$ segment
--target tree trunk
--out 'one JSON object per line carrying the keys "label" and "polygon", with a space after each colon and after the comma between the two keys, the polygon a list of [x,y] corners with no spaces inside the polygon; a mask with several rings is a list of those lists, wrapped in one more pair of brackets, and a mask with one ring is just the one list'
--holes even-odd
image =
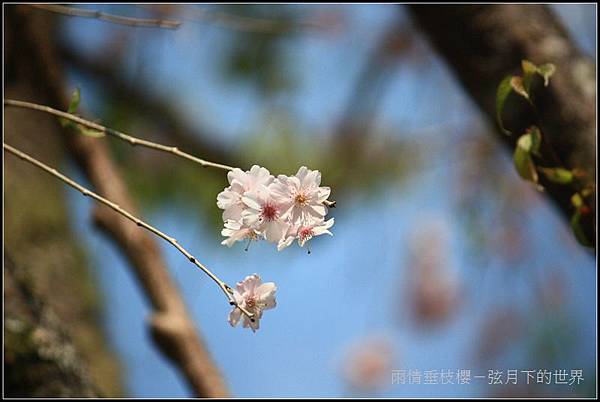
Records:
{"label": "tree trunk", "polygon": [[[100,298],[84,252],[72,231],[65,199],[67,190],[60,182],[54,181],[12,156],[6,156],[4,160],[4,304],[4,343],[5,393],[6,397],[115,397],[124,396],[117,360],[108,346],[100,320]],[[64,160],[60,134],[55,119],[14,109],[5,111],[4,131],[5,141],[22,149],[59,168]],[[5,11],[5,96],[47,102],[47,93],[36,79],[35,67],[30,54],[22,39],[17,19],[13,18],[14,6],[6,6]]]}
{"label": "tree trunk", "polygon": [[[128,260],[153,308],[148,327],[160,351],[176,365],[197,397],[223,397],[230,395],[219,371],[205,347],[190,317],[180,293],[170,276],[154,237],[144,230],[105,207],[98,207],[94,215],[96,222],[116,244]],[[57,51],[54,21],[47,13],[22,5],[6,6],[7,19],[6,32],[10,42],[7,52],[11,68],[7,69],[6,83],[29,85],[30,92],[6,92],[7,96],[49,105],[61,109],[66,108],[69,101],[65,86],[64,69]],[[71,130],[61,130],[55,118],[26,111],[10,109],[6,114],[11,124],[30,126],[26,129],[13,131],[14,136],[6,139],[10,145],[20,145],[24,142],[19,148],[59,168],[57,161],[45,155],[49,148],[62,155],[62,149],[66,148],[89,181],[95,191],[135,214],[136,208],[119,173],[118,167],[113,164],[104,141],[82,136]],[[28,189],[29,198],[36,204],[30,208],[28,204],[14,203],[17,214],[24,215],[44,210],[53,214],[57,209],[66,214],[64,203],[45,205],[44,186]],[[11,172],[22,171],[38,180],[62,190],[63,184],[11,157]],[[32,261],[27,248],[20,248],[11,254],[23,261],[14,265],[19,268],[27,262],[38,270],[47,255],[41,251],[38,258]],[[34,242],[44,231],[44,227],[31,228],[21,220],[14,223],[15,231],[25,231],[25,241]],[[63,289],[58,296],[52,293],[40,297],[44,299],[68,297],[69,290]],[[31,127],[31,122],[45,121],[47,125]],[[26,369],[36,371],[26,360],[21,362]],[[55,275],[54,268],[45,268],[46,275]],[[18,187],[21,174],[16,174],[14,187]],[[79,389],[73,389],[71,395],[79,397]],[[77,301],[70,300],[72,306],[81,306]],[[27,378],[16,376],[24,385]],[[52,142],[53,147],[47,146],[46,141]],[[85,337],[72,339],[86,341]],[[50,393],[42,396],[57,396]],[[18,192],[14,188],[10,194]]]}
{"label": "tree trunk", "polygon": [[[520,73],[521,61],[525,59],[537,64],[552,63],[557,67],[547,88],[537,88],[535,102],[539,117],[525,102],[515,101],[516,96],[508,100],[505,117],[507,127],[513,131],[512,135],[499,134],[512,152],[518,138],[530,124],[541,124],[543,139],[554,155],[543,155],[540,166],[552,167],[560,164],[569,169],[581,169],[587,176],[583,179],[588,183],[595,183],[596,110],[596,93],[595,64],[577,49],[555,16],[547,6],[530,4],[526,5],[509,4],[499,5],[409,5],[410,12],[472,98],[495,125],[496,117],[495,105],[497,86],[506,75]],[[569,185],[554,184],[540,177],[548,195],[568,218],[575,212],[570,198],[580,187],[580,182]],[[595,243],[595,194],[586,202],[592,211],[584,216],[583,223],[587,239]]]}

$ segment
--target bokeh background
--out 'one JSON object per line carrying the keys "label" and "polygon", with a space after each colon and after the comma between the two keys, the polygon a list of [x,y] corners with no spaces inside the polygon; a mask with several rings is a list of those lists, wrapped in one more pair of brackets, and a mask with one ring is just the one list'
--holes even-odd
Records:
{"label": "bokeh background", "polygon": [[[186,161],[104,137],[147,221],[172,235],[229,284],[255,272],[278,285],[277,308],[266,312],[257,333],[227,324],[229,308],[218,288],[166,242],[159,245],[210,351],[235,397],[400,397],[595,396],[596,387],[596,256],[576,243],[567,223],[545,196],[517,176],[508,151],[496,140],[495,127],[482,115],[415,26],[404,7],[392,5],[76,5],[111,13],[138,17],[159,16],[184,21],[179,30],[131,28],[83,18],[60,16],[61,47],[71,88],[80,87],[84,112],[113,128],[203,154],[197,156],[246,168],[258,163],[276,174],[294,174],[300,165],[320,170],[338,205],[329,215],[336,218],[332,236],[313,239],[310,254],[295,245],[279,253],[272,244],[255,243],[246,251],[241,243],[230,249],[220,245],[222,221],[215,197],[227,184],[225,172],[201,168]],[[191,394],[177,370],[158,353],[144,325],[150,308],[121,254],[90,223],[91,201],[66,188],[70,223],[86,249],[96,286],[101,292],[102,324],[120,363],[125,395],[136,397],[185,397]],[[583,369],[584,382],[578,386],[528,385],[495,385],[486,384],[489,370]],[[582,51],[596,59],[596,5],[551,5]],[[392,384],[392,370],[471,370],[472,384]],[[68,162],[62,168],[81,182],[86,180]],[[168,128],[177,121],[177,132]]]}

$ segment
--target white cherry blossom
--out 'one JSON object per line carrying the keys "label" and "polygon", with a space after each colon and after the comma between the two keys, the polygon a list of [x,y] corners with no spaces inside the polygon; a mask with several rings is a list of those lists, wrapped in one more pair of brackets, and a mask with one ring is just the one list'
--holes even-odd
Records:
{"label": "white cherry blossom", "polygon": [[242,198],[243,203],[248,207],[242,212],[242,222],[245,226],[254,228],[264,234],[265,239],[270,242],[278,242],[286,232],[290,224],[282,219],[282,212],[280,204],[273,197],[270,189],[263,185],[259,185],[255,191],[247,192]]}
{"label": "white cherry blossom", "polygon": [[245,172],[238,168],[231,170],[227,175],[230,186],[224,189],[217,197],[217,207],[224,209],[223,216],[223,221],[232,220],[241,220],[241,215],[245,207],[241,199],[244,194],[249,191],[253,191],[259,186],[263,185],[268,186],[273,182],[274,178],[267,169],[254,164],[249,171]]}
{"label": "white cherry blossom", "polygon": [[328,230],[334,225],[334,218],[332,218],[327,221],[323,221],[301,225],[292,226],[283,238],[279,241],[278,246],[279,251],[287,247],[296,239],[298,240],[298,244],[302,247],[310,240],[314,237],[324,234],[334,235]]}
{"label": "white cherry blossom", "polygon": [[221,244],[230,247],[237,241],[242,241],[246,240],[250,241],[258,239],[260,235],[257,231],[251,228],[245,226],[240,222],[233,220],[226,220],[224,229],[221,232],[222,235],[228,237],[228,238],[222,241]]}
{"label": "white cherry blossom", "polygon": [[323,204],[330,194],[330,187],[320,187],[321,179],[321,173],[317,170],[311,170],[302,165],[295,176],[287,177],[289,176],[279,175],[276,181],[270,186],[273,192],[273,196],[281,206],[284,217],[290,216],[292,222],[311,221],[318,221],[323,219],[327,212],[327,207]]}
{"label": "white cherry blossom", "polygon": [[230,312],[228,322],[235,327],[243,316],[243,328],[251,328],[253,332],[259,329],[259,322],[262,317],[263,311],[274,308],[276,305],[275,295],[277,288],[274,282],[263,283],[258,274],[248,275],[243,281],[237,283],[236,287],[233,291],[233,296],[237,304],[245,309],[253,315],[254,322],[247,317],[237,306]]}
{"label": "white cherry blossom", "polygon": [[317,170],[311,170],[304,166],[300,167],[295,176],[280,175],[276,178],[265,168],[255,165],[248,171],[234,169],[228,173],[229,187],[225,188],[217,197],[217,206],[224,210],[222,215],[224,224],[221,234],[227,238],[220,243],[229,247],[238,241],[263,239],[276,244],[279,251],[288,246],[296,239],[301,247],[313,237],[326,233],[332,235],[329,230],[333,224],[333,219],[325,220],[328,209],[326,205],[330,192],[330,188],[321,186],[321,173]]}

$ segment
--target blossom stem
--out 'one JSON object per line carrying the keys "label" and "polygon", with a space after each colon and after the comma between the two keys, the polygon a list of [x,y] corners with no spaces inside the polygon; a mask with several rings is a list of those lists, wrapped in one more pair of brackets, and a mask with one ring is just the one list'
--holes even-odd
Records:
{"label": "blossom stem", "polygon": [[98,202],[107,206],[139,226],[144,228],[167,241],[178,250],[191,262],[195,265],[211,278],[221,289],[225,294],[230,304],[234,305],[242,311],[250,320],[254,321],[253,314],[248,311],[237,303],[233,297],[233,289],[220,279],[205,266],[201,263],[189,252],[182,246],[178,242],[175,238],[168,235],[151,225],[143,221],[113,202],[86,188],[73,180],[47,165],[25,153],[3,142],[3,149],[9,152],[56,177],[68,185],[74,188],[80,192],[85,196],[90,197]]}
{"label": "blossom stem", "polygon": [[[133,146],[140,146],[148,148],[173,154],[196,163],[203,167],[211,167],[231,171],[235,169],[234,167],[218,163],[207,161],[182,151],[174,146],[169,146],[142,139],[101,125],[70,113],[61,111],[48,106],[29,102],[10,99],[4,99],[5,106],[29,109],[54,115],[69,120],[73,122],[119,139],[124,141]],[[330,208],[336,208],[336,201],[325,200],[323,204]]]}
{"label": "blossom stem", "polygon": [[67,119],[76,123],[100,132],[120,139],[128,143],[133,146],[141,146],[173,154],[199,164],[204,167],[211,167],[231,171],[234,167],[204,160],[196,157],[180,150],[177,147],[164,145],[141,139],[116,130],[111,129],[94,122],[82,118],[78,116],[43,105],[23,101],[8,99],[4,99],[4,105],[13,107],[24,108],[43,112]]}
{"label": "blossom stem", "polygon": [[84,9],[54,4],[30,4],[30,6],[47,11],[69,16],[89,18],[101,20],[113,23],[135,27],[153,27],[169,29],[179,29],[181,22],[172,20],[152,19],[143,19],[110,14],[95,10]]}

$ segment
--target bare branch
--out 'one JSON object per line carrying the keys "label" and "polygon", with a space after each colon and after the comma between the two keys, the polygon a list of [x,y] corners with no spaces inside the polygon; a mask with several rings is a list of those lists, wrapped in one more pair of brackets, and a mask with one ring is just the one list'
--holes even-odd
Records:
{"label": "bare branch", "polygon": [[[112,136],[122,140],[133,146],[137,145],[173,154],[199,164],[204,167],[212,167],[229,171],[234,170],[234,167],[204,160],[179,150],[176,146],[168,146],[145,140],[111,129],[94,122],[87,120],[75,115],[52,108],[48,106],[22,101],[10,99],[4,99],[4,106],[24,108],[43,112],[67,119],[76,123],[84,126]],[[337,202],[326,200],[323,204],[328,207],[335,208]]]}
{"label": "bare branch", "polygon": [[152,122],[155,127],[160,128],[160,135],[196,155],[210,155],[210,159],[219,161],[224,164],[232,166],[239,166],[241,161],[238,155],[232,154],[232,150],[216,143],[210,139],[223,137],[221,133],[195,122],[192,126],[181,114],[179,110],[165,98],[139,86],[133,86],[122,76],[114,59],[99,58],[86,56],[66,46],[59,49],[61,59],[80,72],[88,76],[98,83],[101,91],[107,96],[118,102],[126,102],[131,105],[135,105],[132,111],[139,117]]}
{"label": "bare branch", "polygon": [[201,263],[193,255],[180,245],[176,239],[166,234],[155,227],[143,221],[122,208],[118,205],[88,189],[64,175],[27,154],[5,143],[2,146],[7,151],[30,163],[63,181],[65,183],[81,192],[84,196],[88,196],[109,207],[133,222],[137,225],[146,229],[167,241],[185,256],[188,260],[199,268],[205,273],[220,287],[227,297],[230,304],[234,305],[238,308],[254,322],[253,314],[249,312],[243,307],[238,304],[232,296],[233,292],[232,289]]}
{"label": "bare branch", "polygon": [[[195,397],[227,398],[230,393],[222,375],[204,343],[197,327],[197,321],[192,319],[180,292],[172,278],[163,256],[154,238],[148,231],[140,230],[126,218],[101,203],[93,212],[95,223],[124,255],[150,306],[148,325],[157,349],[177,367],[188,384]],[[19,71],[17,75],[8,75],[12,80],[12,85],[25,83],[33,89],[31,97],[42,97],[52,106],[60,108],[70,102],[65,87],[64,67],[57,46],[56,18],[51,18],[50,13],[30,13],[26,5],[10,6],[6,7],[7,33],[14,41],[12,48],[19,47],[12,54],[9,65],[12,71]],[[64,130],[62,138],[69,153],[96,192],[117,203],[131,212],[136,211],[136,207],[125,185],[119,169],[111,159],[104,142],[81,135],[74,135],[73,130]]]}
{"label": "bare branch", "polygon": [[169,153],[192,161],[199,164],[204,167],[212,167],[227,170],[233,170],[233,167],[217,163],[204,160],[179,150],[177,147],[164,145],[145,140],[114,130],[72,114],[68,113],[43,105],[27,102],[15,100],[5,99],[3,104],[6,106],[25,108],[52,114],[56,116],[64,118],[87,127],[123,140],[133,146],[137,145]]}
{"label": "bare branch", "polygon": [[[282,34],[297,31],[322,30],[323,31],[331,28],[322,23],[306,19],[298,21],[296,20],[278,20],[237,15],[220,11],[216,11],[203,8],[190,7],[178,4],[169,4],[168,7],[172,8],[186,21],[206,23],[213,23],[232,30],[243,32],[267,34]],[[154,11],[155,9],[152,4],[148,5],[140,4],[139,7],[149,8]]]}
{"label": "bare branch", "polygon": [[42,10],[69,16],[89,18],[101,20],[117,24],[135,27],[152,27],[170,29],[179,29],[181,22],[172,20],[150,19],[145,19],[121,16],[110,14],[95,10],[90,10],[77,8],[55,4],[31,4],[29,6]]}

